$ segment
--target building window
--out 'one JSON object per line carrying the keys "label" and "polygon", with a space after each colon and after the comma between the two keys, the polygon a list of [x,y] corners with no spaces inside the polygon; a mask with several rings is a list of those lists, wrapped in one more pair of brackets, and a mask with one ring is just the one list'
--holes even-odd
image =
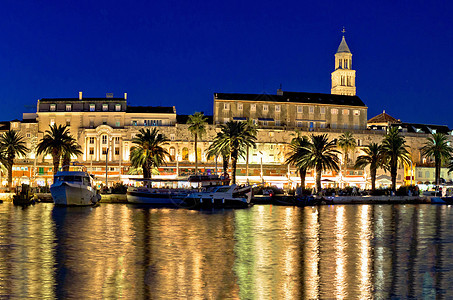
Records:
{"label": "building window", "polygon": [[331,114],[333,115],[337,115],[338,113],[338,109],[331,109]]}
{"label": "building window", "polygon": [[310,114],[314,114],[314,106],[309,106],[309,112]]}
{"label": "building window", "polygon": [[270,144],[270,150],[274,150],[274,144]]}
{"label": "building window", "polygon": [[95,111],[95,104],[90,104],[89,109],[92,113],[93,112]]}
{"label": "building window", "polygon": [[354,110],[353,113],[355,116],[359,116],[360,115],[360,111],[358,110]]}
{"label": "building window", "polygon": [[250,107],[250,111],[255,112],[256,110],[256,104],[251,104]]}
{"label": "building window", "polygon": [[237,109],[241,111],[243,110],[243,104],[242,103],[238,103],[237,105]]}
{"label": "building window", "polygon": [[425,171],[425,178],[429,178],[430,176],[430,172],[429,171]]}
{"label": "building window", "polygon": [[102,111],[108,111],[108,104],[103,104],[102,107]]}
{"label": "building window", "polygon": [[107,148],[102,148],[102,155],[107,155]]}
{"label": "building window", "polygon": [[297,113],[302,113],[303,111],[303,106],[297,106]]}
{"label": "building window", "polygon": [[119,155],[120,152],[119,147],[116,147],[115,150],[115,155]]}
{"label": "building window", "polygon": [[30,138],[31,136],[30,132],[29,134],[28,132],[26,135],[27,138]]}
{"label": "building window", "polygon": [[170,134],[170,140],[173,141],[175,140],[175,134]]}
{"label": "building window", "polygon": [[276,126],[281,126],[281,121],[280,120],[276,120],[275,123]]}
{"label": "building window", "polygon": [[185,146],[182,150],[182,160],[187,161],[189,157],[189,154],[187,146],[186,148]]}
{"label": "building window", "polygon": [[70,119],[66,119],[66,125],[69,126],[70,126]]}
{"label": "building window", "polygon": [[121,111],[121,104],[116,104],[115,107],[115,111]]}
{"label": "building window", "polygon": [[268,111],[268,105],[263,105],[263,111],[266,112]]}
{"label": "building window", "polygon": [[175,161],[175,154],[176,152],[174,147],[170,147],[169,152],[170,156],[170,160],[173,161]]}
{"label": "building window", "polygon": [[94,148],[89,148],[89,153],[90,155],[94,155]]}
{"label": "building window", "polygon": [[90,144],[94,144],[95,142],[95,138],[93,137],[89,137],[89,142]]}
{"label": "building window", "polygon": [[296,126],[298,127],[302,127],[302,121],[297,121]]}
{"label": "building window", "polygon": [[281,106],[279,105],[275,105],[275,112],[280,112],[281,110]]}
{"label": "building window", "polygon": [[72,109],[72,105],[70,104],[66,104],[66,111],[71,111]]}
{"label": "building window", "polygon": [[53,126],[55,124],[55,120],[56,119],[52,118],[50,120],[50,126]]}
{"label": "building window", "polygon": [[263,121],[263,125],[266,126],[268,126],[268,121]]}
{"label": "building window", "polygon": [[56,111],[56,104],[50,104],[50,111]]}
{"label": "building window", "polygon": [[347,109],[343,109],[343,115],[349,115],[349,110]]}
{"label": "building window", "polygon": [[362,146],[361,140],[359,139],[357,139],[357,146],[360,146],[358,147]]}
{"label": "building window", "polygon": [[94,120],[92,119],[90,119],[89,124],[89,125],[92,129],[94,126]]}
{"label": "building window", "polygon": [[115,123],[115,127],[120,127],[121,125],[120,126],[120,122],[118,119]]}
{"label": "building window", "polygon": [[224,110],[229,110],[230,108],[230,104],[228,103],[224,103]]}
{"label": "building window", "polygon": [[320,114],[325,114],[325,107],[320,107]]}
{"label": "building window", "polygon": [[114,140],[115,144],[118,144],[120,140],[120,137],[114,137]]}
{"label": "building window", "polygon": [[138,125],[138,121],[136,120],[132,120],[131,122],[132,126],[137,126]]}
{"label": "building window", "polygon": [[107,144],[107,135],[102,135],[101,140],[102,144]]}

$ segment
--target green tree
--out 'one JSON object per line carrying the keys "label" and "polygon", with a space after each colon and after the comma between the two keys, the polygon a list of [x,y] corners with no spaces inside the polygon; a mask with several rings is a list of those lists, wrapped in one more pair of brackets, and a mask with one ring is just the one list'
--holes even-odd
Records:
{"label": "green tree", "polygon": [[307,166],[307,168],[313,168],[316,172],[316,188],[318,193],[321,189],[321,176],[323,171],[339,171],[339,159],[337,155],[341,153],[336,149],[336,145],[335,141],[328,141],[328,137],[327,134],[317,135],[312,134],[309,139],[308,143],[304,148],[306,149],[307,153],[301,163]]}
{"label": "green tree", "polygon": [[78,156],[83,154],[82,150],[81,152],[81,147],[77,142],[71,135],[70,138],[65,145],[62,152],[62,170],[65,171],[69,171],[69,167],[72,155],[73,156]]}
{"label": "green tree", "polygon": [[369,165],[370,166],[371,186],[372,191],[375,191],[375,186],[377,170],[378,168],[382,167],[382,155],[381,146],[376,143],[370,143],[369,145],[365,146],[362,150],[365,154],[358,157],[355,164],[354,169],[363,169]]}
{"label": "green tree", "polygon": [[355,149],[357,145],[352,133],[348,131],[340,135],[340,136],[338,140],[338,147],[343,151],[344,155],[344,163],[345,167],[348,162],[349,158],[349,152]]}
{"label": "green tree", "polygon": [[211,147],[218,150],[219,154],[222,149],[227,147],[230,151],[230,155],[232,170],[232,184],[236,184],[236,178],[237,160],[242,150],[248,146],[250,147],[255,145],[256,138],[248,129],[247,122],[230,121],[225,124],[221,124],[221,130],[215,138]]}
{"label": "green tree", "polygon": [[69,132],[69,128],[65,125],[60,125],[52,124],[49,130],[46,130],[45,134],[41,141],[38,144],[36,150],[38,155],[45,155],[49,154],[52,156],[53,164],[53,170],[54,176],[58,171],[61,157],[64,151],[65,147],[70,144],[73,139]]}
{"label": "green tree", "polygon": [[398,163],[406,165],[410,163],[410,154],[407,149],[406,141],[404,137],[400,135],[398,127],[391,127],[388,131],[383,140],[381,148],[383,161],[383,165],[385,170],[389,170],[391,175],[392,185],[392,190],[396,191],[396,183]]}
{"label": "green tree", "polygon": [[8,175],[8,189],[11,190],[12,186],[12,170],[14,163],[14,159],[18,156],[25,156],[29,150],[26,146],[26,142],[24,141],[24,137],[14,130],[10,130],[3,133],[0,137],[0,150],[2,154],[2,163],[4,163],[7,169]]}
{"label": "green tree", "polygon": [[201,140],[202,136],[206,133],[207,118],[203,115],[205,114],[198,112],[196,112],[192,115],[190,115],[187,124],[191,124],[188,128],[188,129],[194,137],[195,163],[195,173],[198,174],[198,149],[197,145],[198,139],[199,137]]}
{"label": "green tree", "polygon": [[450,146],[446,135],[442,133],[433,133],[427,140],[424,145],[421,149],[421,153],[426,157],[434,157],[435,165],[435,180],[436,186],[440,184],[440,176],[441,164],[446,161],[450,159],[453,151],[452,147]]}
{"label": "green tree", "polygon": [[[255,136],[257,135],[257,126],[253,121],[252,119],[248,119],[247,122],[247,130],[249,131],[250,135]],[[249,174],[249,151],[250,147],[248,145],[246,148],[246,174],[247,178]]]}
{"label": "green tree", "polygon": [[307,136],[302,136],[297,132],[297,136],[293,138],[290,145],[290,149],[289,156],[286,161],[286,164],[290,164],[294,165],[297,169],[299,173],[301,182],[301,188],[304,189],[305,187],[305,181],[307,169],[306,158],[309,153],[307,148],[309,141]]}
{"label": "green tree", "polygon": [[158,133],[157,127],[150,130],[148,127],[146,130],[142,128],[136,136],[132,139],[132,143],[136,145],[131,148],[131,153],[130,158],[132,167],[137,168],[141,167],[143,170],[143,178],[151,178],[152,173],[152,168],[156,168],[165,163],[165,159],[169,157],[168,151],[161,146],[165,145],[169,140],[163,135]]}

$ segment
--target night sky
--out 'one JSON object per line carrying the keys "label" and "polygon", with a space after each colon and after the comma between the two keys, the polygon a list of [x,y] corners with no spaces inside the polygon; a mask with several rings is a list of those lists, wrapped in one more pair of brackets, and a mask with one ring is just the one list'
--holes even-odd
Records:
{"label": "night sky", "polygon": [[346,27],[346,40],[353,55],[353,67],[356,71],[357,94],[368,107],[368,118],[373,117],[384,110],[394,117],[406,122],[448,125],[452,127],[453,98],[451,92],[453,84],[453,1],[277,1],[171,1],[30,1],[2,0],[0,13],[0,120],[21,119],[23,112],[35,112],[38,98],[52,98],[77,97],[80,90],[85,97],[105,97],[105,93],[111,92],[119,98],[127,91],[129,105],[176,106],[177,114],[190,114],[200,110],[212,116],[213,92],[274,94],[281,83],[284,91],[330,93],[330,74],[334,69],[334,55],[341,40],[341,28]]}

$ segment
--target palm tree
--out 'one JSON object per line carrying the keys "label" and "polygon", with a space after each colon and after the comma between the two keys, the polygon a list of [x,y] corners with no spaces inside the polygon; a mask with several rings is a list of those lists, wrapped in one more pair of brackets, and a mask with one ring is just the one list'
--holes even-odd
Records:
{"label": "palm tree", "polygon": [[[223,176],[227,178],[228,171],[229,159],[230,151],[228,147],[218,148],[217,148],[215,144],[211,144],[208,149],[207,151],[207,155],[208,159],[215,157],[221,156],[222,158],[222,162]],[[219,132],[218,135],[220,134]]]}
{"label": "palm tree", "polygon": [[58,172],[60,160],[65,148],[73,139],[69,132],[69,127],[66,125],[60,125],[52,124],[49,130],[46,130],[45,134],[41,141],[38,144],[36,150],[38,155],[42,154],[46,155],[50,154],[52,156],[53,164],[53,171],[54,175]]}
{"label": "palm tree", "polygon": [[71,160],[71,156],[78,156],[83,154],[82,150],[81,152],[81,147],[73,137],[71,135],[70,139],[65,145],[62,154],[62,167],[63,171],[69,171],[69,165]]}
{"label": "palm tree", "polygon": [[[253,121],[252,119],[248,119],[247,122],[247,129],[250,133],[252,136],[256,136],[257,132],[257,126]],[[246,175],[248,178],[249,172],[249,146],[247,146],[246,149]]]}
{"label": "palm tree", "polygon": [[2,163],[4,163],[7,169],[8,175],[8,189],[11,190],[12,186],[12,170],[14,163],[14,159],[18,156],[25,156],[29,150],[26,146],[26,142],[24,141],[24,137],[14,130],[10,130],[3,133],[0,137],[0,150],[2,153]]}
{"label": "palm tree", "polygon": [[447,160],[451,158],[451,156],[453,149],[450,145],[446,135],[442,133],[433,133],[427,140],[424,145],[421,149],[421,153],[426,157],[434,157],[435,165],[435,179],[436,187],[440,182],[440,171],[442,162]]}
{"label": "palm tree", "polygon": [[344,165],[346,166],[347,163],[349,159],[348,155],[350,151],[354,150],[355,149],[357,145],[355,140],[351,132],[347,131],[340,136],[338,140],[338,147],[343,151],[344,155]]}
{"label": "palm tree", "polygon": [[305,159],[308,153],[307,149],[309,141],[306,136],[300,136],[299,132],[297,132],[297,136],[292,139],[290,146],[290,156],[286,159],[286,164],[292,164],[298,169],[300,177],[301,183],[301,188],[304,189],[305,187],[305,179],[307,170],[307,166],[305,163]]}
{"label": "palm tree", "polygon": [[215,138],[211,147],[215,149],[220,153],[221,150],[227,147],[230,149],[230,154],[232,170],[232,183],[235,184],[236,182],[236,177],[237,159],[244,147],[250,147],[255,145],[256,136],[252,135],[248,127],[246,122],[230,121],[226,123],[221,125],[221,130]]}
{"label": "palm tree", "polygon": [[307,144],[304,148],[306,149],[307,153],[301,163],[302,163],[308,168],[313,168],[316,172],[316,188],[318,193],[321,189],[321,175],[323,171],[339,171],[339,159],[337,155],[341,153],[335,149],[336,145],[335,141],[328,141],[328,137],[327,134],[317,135],[312,134]]}
{"label": "palm tree", "polygon": [[152,130],[148,128],[146,130],[142,128],[136,136],[132,139],[132,143],[136,145],[131,148],[131,153],[130,158],[132,167],[136,168],[141,167],[143,168],[143,178],[150,178],[152,174],[152,168],[156,168],[165,163],[165,158],[169,157],[168,151],[161,146],[165,145],[168,140],[164,135],[158,133],[157,127]]}
{"label": "palm tree", "polygon": [[207,133],[206,132],[207,118],[203,115],[205,114],[198,112],[196,112],[192,115],[190,115],[187,124],[191,124],[188,128],[188,129],[194,137],[195,159],[195,174],[199,173],[198,172],[198,147],[197,149],[198,136],[201,140],[203,134]]}
{"label": "palm tree", "polygon": [[363,169],[370,164],[371,187],[372,191],[375,192],[375,186],[377,169],[382,166],[382,155],[381,146],[376,143],[371,143],[362,149],[365,153],[365,155],[362,155],[357,158],[354,168],[357,169]]}
{"label": "palm tree", "polygon": [[398,127],[391,127],[388,131],[383,140],[382,145],[381,152],[382,150],[383,164],[385,169],[390,171],[392,183],[392,190],[396,190],[396,185],[397,171],[398,163],[407,165],[411,160],[409,151],[408,152],[405,138],[399,134]]}

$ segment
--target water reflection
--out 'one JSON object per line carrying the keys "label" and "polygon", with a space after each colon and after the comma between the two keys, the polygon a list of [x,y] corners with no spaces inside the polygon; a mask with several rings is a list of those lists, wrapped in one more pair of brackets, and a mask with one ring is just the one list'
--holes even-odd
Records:
{"label": "water reflection", "polygon": [[266,299],[369,298],[445,298],[453,292],[449,283],[453,270],[453,209],[448,206],[414,205],[385,205],[329,206],[301,208],[266,206],[255,206],[247,210],[232,210],[205,212],[178,209],[152,209],[123,205],[103,205],[97,208],[59,208],[49,204],[41,204],[25,209],[17,208],[8,203],[0,204],[0,298],[121,298],[192,298],[197,299],[216,298]]}

